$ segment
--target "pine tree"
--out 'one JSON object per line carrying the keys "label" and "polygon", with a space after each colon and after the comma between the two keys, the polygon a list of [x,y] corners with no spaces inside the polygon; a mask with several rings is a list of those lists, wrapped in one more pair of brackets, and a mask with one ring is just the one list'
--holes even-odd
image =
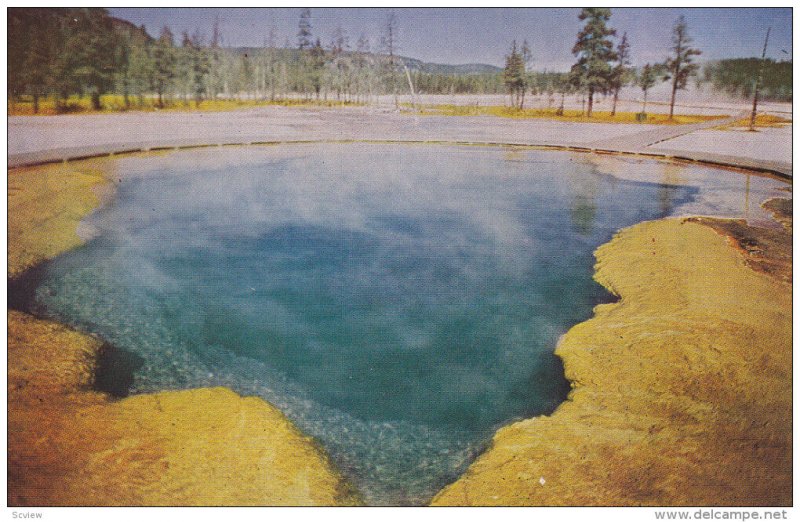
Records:
{"label": "pine tree", "polygon": [[578,62],[572,67],[572,73],[580,80],[576,82],[586,91],[588,97],[587,116],[591,117],[595,93],[606,93],[610,90],[613,71],[610,62],[616,59],[616,54],[613,49],[613,44],[609,37],[615,35],[616,31],[607,26],[611,13],[610,9],[604,8],[583,8],[579,16],[580,21],[586,20],[586,25],[579,33],[572,53],[578,57]]}
{"label": "pine tree", "polygon": [[277,96],[278,78],[279,69],[277,57],[276,42],[277,37],[275,27],[271,26],[265,44],[266,48],[262,54],[264,59],[265,75],[265,80],[264,89],[269,91],[269,99],[274,102]]}
{"label": "pine tree", "polygon": [[628,71],[630,51],[630,46],[627,37],[627,33],[623,33],[622,39],[617,47],[616,54],[617,63],[613,70],[611,84],[613,92],[613,99],[611,117],[615,116],[620,91],[623,86],[627,83],[626,78]]}
{"label": "pine tree", "polygon": [[390,11],[387,17],[385,25],[385,32],[381,40],[381,46],[388,57],[386,67],[387,76],[386,80],[389,85],[392,92],[396,110],[400,107],[397,92],[397,80],[395,76],[397,67],[396,54],[398,50],[397,40],[398,34],[398,20],[394,11]]}
{"label": "pine tree", "polygon": [[664,79],[672,81],[669,118],[672,119],[673,117],[676,94],[679,89],[685,89],[689,78],[697,73],[699,66],[693,62],[693,57],[701,55],[701,51],[690,46],[692,40],[688,35],[687,25],[682,14],[677,20],[673,28],[673,35],[672,39],[673,45],[672,50],[673,54],[666,60],[665,65],[667,70],[667,74]]}
{"label": "pine tree", "polygon": [[326,58],[326,54],[319,38],[315,42],[314,46],[310,50],[309,56],[310,62],[310,76],[311,86],[317,98],[319,100],[322,87],[322,79]]}
{"label": "pine tree", "polygon": [[117,59],[118,67],[117,79],[118,87],[122,92],[124,100],[124,105],[125,111],[129,109],[131,104],[130,99],[132,84],[130,65],[131,53],[133,45],[133,41],[129,35],[126,34],[121,36],[117,50],[118,55]]}
{"label": "pine tree", "polygon": [[312,47],[311,17],[311,13],[310,9],[302,9],[299,20],[297,37],[298,39],[298,48],[301,52],[304,50]]}
{"label": "pine tree", "polygon": [[63,21],[66,15],[66,8],[8,8],[8,93],[12,104],[20,96],[26,93],[32,95],[34,112],[38,114],[40,98],[56,87],[56,78],[54,72],[59,55],[58,51],[63,42]]}
{"label": "pine tree", "polygon": [[184,99],[184,104],[188,105],[188,97],[192,96],[196,107],[199,107],[203,100],[206,87],[207,78],[210,72],[210,63],[209,54],[203,46],[202,37],[199,33],[191,35],[184,31],[182,37],[181,48],[175,50],[178,55],[176,62],[179,73],[179,81],[182,95]]}
{"label": "pine tree", "polygon": [[556,78],[554,87],[557,93],[561,94],[560,104],[556,112],[556,116],[563,116],[565,107],[565,98],[567,94],[572,94],[574,91],[574,87],[573,80],[570,74],[565,74]]}
{"label": "pine tree", "polygon": [[88,90],[91,96],[92,106],[95,110],[101,109],[100,96],[113,87],[115,73],[118,67],[119,55],[117,51],[118,39],[112,28],[110,17],[105,9],[93,8],[82,8],[69,11],[69,29],[63,54],[69,57],[71,72],[79,88]]}
{"label": "pine tree", "polygon": [[345,31],[338,25],[333,33],[331,42],[329,46],[330,60],[333,67],[333,87],[337,95],[337,99],[340,99],[343,92],[347,96],[350,86],[350,66],[351,62],[348,56],[349,48],[349,40]]}
{"label": "pine tree", "polygon": [[368,100],[372,93],[372,78],[370,64],[370,43],[368,37],[362,32],[356,44],[356,50],[353,56],[353,61],[355,69],[355,74],[356,78],[355,82],[356,98],[358,99],[361,94],[365,91]]}
{"label": "pine tree", "polygon": [[182,98],[184,106],[189,107],[189,97],[192,90],[193,78],[192,64],[193,58],[192,40],[187,31],[183,31],[181,37],[181,43],[180,47],[175,49],[175,61],[176,69],[174,77],[174,82],[177,90]]}
{"label": "pine tree", "polygon": [[193,87],[195,106],[199,107],[204,97],[205,87],[210,71],[210,62],[209,55],[203,46],[196,35],[193,39],[193,58],[192,62],[193,74]]}
{"label": "pine tree", "polygon": [[532,94],[535,94],[535,86],[528,69],[533,60],[533,55],[527,40],[524,40],[521,50],[522,66],[522,78],[523,82],[521,92],[521,96],[519,102],[519,108],[521,111],[524,107],[524,103],[525,95],[528,89],[532,87]]}
{"label": "pine tree", "polygon": [[637,79],[637,85],[643,90],[643,104],[641,113],[646,120],[646,112],[647,94],[650,88],[654,86],[656,82],[656,71],[648,62],[643,68]]}
{"label": "pine tree", "polygon": [[164,105],[163,97],[167,90],[175,75],[175,71],[176,59],[173,39],[173,35],[169,28],[165,26],[162,30],[161,34],[154,46],[152,55],[153,59],[153,79],[152,84],[156,91],[158,98],[158,107],[163,109]]}
{"label": "pine tree", "polygon": [[32,42],[25,61],[25,82],[32,93],[34,106],[33,105],[34,113],[38,113],[39,109],[39,100],[42,95],[46,93],[49,83],[48,72],[52,59],[52,51],[44,34],[39,34]]}
{"label": "pine tree", "polygon": [[154,77],[154,64],[152,54],[152,46],[150,42],[146,41],[132,43],[129,55],[129,73],[131,90],[138,98],[138,104],[140,108],[144,106],[144,97],[145,93],[150,92],[154,89],[153,81]]}
{"label": "pine tree", "polygon": [[313,59],[311,55],[311,51],[313,47],[312,39],[311,13],[310,9],[303,9],[300,14],[297,37],[298,41],[299,57],[299,61],[297,65],[297,82],[305,97],[308,97],[309,87],[313,88],[315,71],[313,65]]}
{"label": "pine tree", "polygon": [[[56,53],[63,34],[60,21],[64,17],[47,9],[10,9],[9,14],[19,15],[19,33],[14,36],[19,38],[26,44],[20,58],[21,66],[19,70],[13,72],[10,68],[12,62],[9,48],[9,87],[14,84],[19,84],[20,91],[26,90],[33,96],[33,111],[38,114],[40,98],[57,85],[57,77],[53,75],[57,59],[64,57]],[[71,74],[66,74],[67,78],[71,81]],[[9,23],[9,32],[12,23],[10,18]],[[18,74],[18,80],[12,79]],[[9,40],[13,37],[9,35]]]}
{"label": "pine tree", "polygon": [[7,85],[9,101],[12,108],[14,103],[26,91],[26,84],[23,72],[27,53],[32,42],[30,24],[25,15],[27,10],[16,8],[8,8],[7,13]]}
{"label": "pine tree", "polygon": [[220,28],[219,15],[217,14],[214,20],[210,45],[210,49],[208,51],[209,71],[206,82],[206,88],[207,94],[210,99],[216,99],[219,94],[223,89],[224,83],[222,72],[222,52],[220,48],[222,44],[223,39]]}
{"label": "pine tree", "polygon": [[511,51],[506,57],[505,67],[503,73],[503,81],[511,99],[511,106],[521,110],[525,88],[525,64],[522,53],[517,48],[516,39],[512,43]]}

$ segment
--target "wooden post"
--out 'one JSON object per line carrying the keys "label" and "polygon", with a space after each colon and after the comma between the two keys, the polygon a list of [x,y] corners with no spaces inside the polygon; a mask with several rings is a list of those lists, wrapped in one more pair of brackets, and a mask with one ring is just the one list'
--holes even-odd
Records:
{"label": "wooden post", "polygon": [[750,120],[750,125],[749,130],[754,132],[757,112],[757,106],[761,81],[762,79],[763,69],[769,36],[771,28],[770,26],[767,31],[765,39],[760,63],[759,64],[758,73],[755,81],[754,90],[754,94],[752,110]]}
{"label": "wooden post", "polygon": [[410,89],[412,97],[412,109],[416,112],[416,95],[415,91],[411,77],[410,72],[404,62],[403,65]]}

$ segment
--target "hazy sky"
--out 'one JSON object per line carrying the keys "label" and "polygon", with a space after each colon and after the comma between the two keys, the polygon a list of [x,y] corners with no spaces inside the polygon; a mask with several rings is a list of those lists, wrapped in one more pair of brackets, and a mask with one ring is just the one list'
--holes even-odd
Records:
{"label": "hazy sky", "polygon": [[[578,8],[549,9],[522,8],[397,8],[393,10],[398,17],[400,54],[432,62],[456,64],[463,63],[484,63],[501,65],[513,39],[529,41],[534,55],[534,68],[565,70],[575,61],[571,49],[581,25]],[[702,60],[760,55],[767,27],[772,27],[768,56],[777,59],[792,58],[792,14],[790,8],[615,8],[610,23],[621,34],[626,31],[632,44],[631,52],[634,65],[663,60],[667,56],[673,22],[682,13],[685,17],[696,46],[703,51]],[[214,18],[218,15],[225,44],[232,46],[261,46],[273,28],[278,46],[287,42],[295,47],[300,8],[109,8],[111,14],[146,27],[150,34],[156,36],[165,24],[176,34],[199,31],[209,38]],[[341,26],[347,33],[353,46],[363,32],[375,50],[389,11],[383,8],[316,8],[312,10],[312,32],[327,45],[336,26]]]}

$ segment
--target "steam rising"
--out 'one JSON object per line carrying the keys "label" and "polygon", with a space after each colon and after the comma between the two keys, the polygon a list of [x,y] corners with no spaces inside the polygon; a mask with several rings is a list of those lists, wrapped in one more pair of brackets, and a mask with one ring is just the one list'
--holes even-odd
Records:
{"label": "steam rising", "polygon": [[[682,178],[660,185],[659,163],[616,162],[613,173],[603,165],[574,161],[564,153],[525,151],[507,155],[499,149],[436,146],[318,145],[211,149],[119,160],[118,170],[125,173],[114,203],[91,216],[86,224],[98,234],[90,243],[53,261],[36,295],[43,312],[99,335],[146,360],[134,377],[134,392],[221,385],[271,401],[306,432],[318,438],[370,503],[422,503],[464,469],[497,427],[515,418],[551,412],[565,397],[568,389],[561,366],[552,353],[557,338],[573,324],[589,317],[594,304],[607,296],[592,280],[593,250],[617,229],[696,206],[706,192]],[[763,180],[749,189],[766,195],[773,187]]]}

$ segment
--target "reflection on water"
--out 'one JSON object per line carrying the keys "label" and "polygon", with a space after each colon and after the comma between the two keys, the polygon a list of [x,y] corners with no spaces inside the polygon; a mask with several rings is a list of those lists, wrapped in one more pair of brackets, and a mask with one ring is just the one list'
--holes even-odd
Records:
{"label": "reflection on water", "polygon": [[744,194],[745,192],[744,213],[744,219],[750,219],[750,180],[751,176],[748,172],[745,176],[746,181]]}
{"label": "reflection on water", "polygon": [[[661,183],[663,192],[659,196],[663,202],[661,208],[669,216],[703,215],[730,218],[744,218],[752,225],[768,227],[780,227],[760,204],[765,200],[776,197],[786,197],[779,188],[787,186],[783,182],[765,175],[757,175],[731,170],[709,167],[698,164],[687,165],[673,162],[657,161],[622,155],[604,155],[574,154],[571,160],[595,167],[597,171],[623,180]],[[696,197],[676,205],[671,195],[676,187],[696,187],[700,189]]]}
{"label": "reflection on water", "polygon": [[573,193],[571,210],[570,214],[573,228],[577,233],[583,236],[588,236],[592,233],[597,209],[596,200],[600,175],[597,169],[593,166],[588,174],[580,171],[569,173],[570,183],[570,187]]}
{"label": "reflection on water", "polygon": [[661,211],[664,215],[668,215],[672,213],[673,209],[673,203],[676,192],[681,186],[685,186],[686,181],[681,175],[684,168],[679,165],[672,163],[664,162],[660,165],[662,170],[661,183],[659,190],[659,199]]}
{"label": "reflection on water", "polygon": [[[589,317],[594,304],[608,297],[592,279],[593,250],[621,227],[694,208],[735,213],[741,198],[737,176],[717,171],[540,151],[438,146],[316,145],[191,151],[151,157],[118,159],[119,171],[125,173],[114,202],[86,220],[97,235],[92,242],[49,263],[35,297],[40,312],[102,336],[136,361],[132,392],[219,385],[267,399],[321,442],[370,503],[422,503],[461,472],[499,426],[514,419],[551,412],[569,391],[559,360],[552,354],[557,338],[573,325]],[[777,183],[759,178],[753,182],[753,197],[766,197]]]}

